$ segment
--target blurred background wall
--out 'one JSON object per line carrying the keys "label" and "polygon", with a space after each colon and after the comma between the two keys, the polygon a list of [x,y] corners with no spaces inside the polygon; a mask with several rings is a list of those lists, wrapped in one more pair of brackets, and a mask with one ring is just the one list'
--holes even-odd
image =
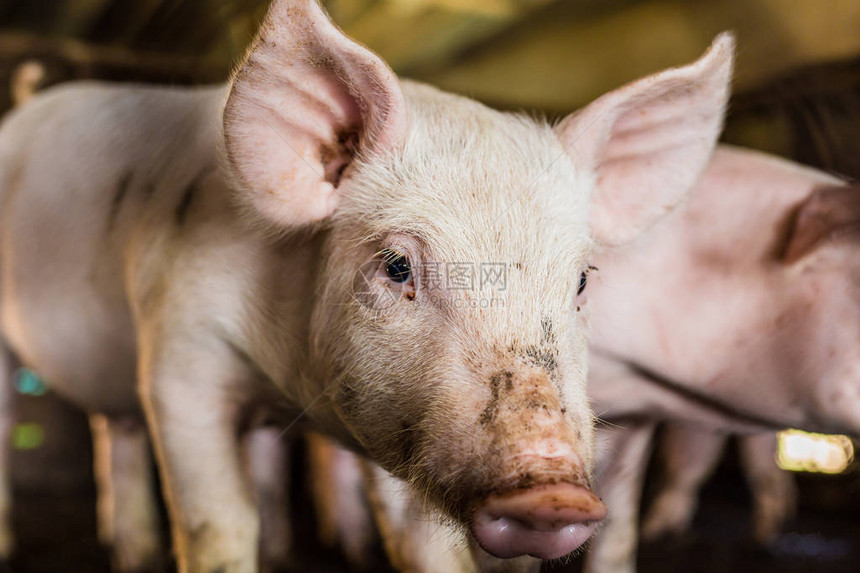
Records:
{"label": "blurred background wall", "polygon": [[[860,39],[860,3],[856,0],[327,0],[323,2],[342,29],[383,56],[398,73],[474,97],[501,108],[523,108],[558,115],[581,106],[602,93],[642,75],[695,59],[720,30],[735,29],[739,40],[735,103],[726,138],[817,163],[828,169],[857,172],[856,160],[822,146],[847,145],[845,130],[858,133],[855,117],[858,99]],[[267,0],[0,0],[0,106],[9,106],[8,81],[19,63],[35,56],[45,63],[47,74],[42,83],[89,77],[185,84],[215,82],[225,79],[244,51],[266,9]],[[811,140],[820,148],[807,150]]]}

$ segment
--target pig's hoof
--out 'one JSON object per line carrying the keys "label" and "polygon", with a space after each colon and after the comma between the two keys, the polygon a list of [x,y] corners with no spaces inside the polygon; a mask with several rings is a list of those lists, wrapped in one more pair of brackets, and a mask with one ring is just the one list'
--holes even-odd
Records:
{"label": "pig's hoof", "polygon": [[546,560],[561,558],[579,548],[593,533],[597,524],[606,514],[606,507],[593,493],[582,487],[569,484],[555,484],[535,487],[489,497],[477,510],[471,526],[472,531],[480,546],[490,554],[500,558],[510,558],[528,554]]}

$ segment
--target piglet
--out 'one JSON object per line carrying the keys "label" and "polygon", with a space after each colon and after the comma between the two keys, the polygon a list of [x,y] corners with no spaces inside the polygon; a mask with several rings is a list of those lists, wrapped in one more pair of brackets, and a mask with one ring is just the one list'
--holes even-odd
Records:
{"label": "piglet", "polygon": [[[391,476],[379,468],[371,465],[368,472],[367,486],[380,530],[392,561],[400,571],[443,571],[462,570],[458,557],[443,549],[450,543],[427,516],[425,499],[410,489],[406,483]],[[509,560],[505,564],[494,563],[479,551],[472,551],[480,569],[490,571],[517,571],[536,570],[536,563],[527,559]],[[647,436],[644,441],[641,435],[634,435],[630,447],[643,447],[648,445]],[[582,276],[580,286],[584,293],[587,281],[587,276]],[[456,539],[461,544],[469,543],[469,539]],[[337,471],[336,465],[331,464],[332,471]],[[329,514],[337,514],[329,506]],[[629,469],[638,470],[634,463]],[[333,497],[331,492],[324,497]],[[581,297],[581,308],[585,299]],[[353,502],[345,505],[354,506]]]}
{"label": "piglet", "polygon": [[[315,0],[275,0],[247,57],[227,86],[187,89],[83,83],[47,90],[8,117],[0,131],[0,181],[3,201],[0,321],[4,341],[68,399],[106,418],[107,439],[124,438],[139,450],[139,420],[144,414],[162,476],[180,573],[248,573],[257,571],[258,509],[239,455],[241,435],[263,418],[293,432],[310,428],[369,458],[417,494],[492,560],[529,555],[545,559],[561,558],[585,543],[606,511],[591,487],[593,419],[586,395],[587,331],[581,299],[594,245],[628,242],[681,202],[708,162],[721,126],[732,62],[732,38],[723,35],[699,62],[650,77],[607,95],[555,127],[530,117],[496,112],[474,101],[396,78],[382,60],[335,29]],[[129,488],[148,499],[146,481]],[[473,568],[468,554],[457,562]]]}

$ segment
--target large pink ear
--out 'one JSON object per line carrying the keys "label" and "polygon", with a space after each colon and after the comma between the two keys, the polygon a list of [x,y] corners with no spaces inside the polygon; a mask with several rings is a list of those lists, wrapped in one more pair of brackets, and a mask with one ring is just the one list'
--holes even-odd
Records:
{"label": "large pink ear", "polygon": [[281,225],[300,225],[324,219],[336,209],[341,174],[359,151],[364,155],[379,152],[397,144],[407,124],[404,100],[394,73],[373,53],[344,36],[329,20],[316,0],[274,0],[253,47],[233,80],[224,115],[224,131],[227,156],[244,198],[269,221]]}
{"label": "large pink ear", "polygon": [[800,206],[789,233],[783,256],[785,262],[791,264],[805,257],[822,245],[837,240],[850,238],[856,242],[860,237],[860,184],[826,187],[818,189],[811,193]]}
{"label": "large pink ear", "polygon": [[671,69],[642,79],[603,96],[582,110],[565,118],[555,130],[577,168],[596,175],[596,183],[590,216],[593,235],[601,244],[616,245],[630,240],[680,203],[691,189],[706,166],[721,131],[732,72],[734,38],[729,32],[717,37],[708,52],[696,62],[685,67]]}

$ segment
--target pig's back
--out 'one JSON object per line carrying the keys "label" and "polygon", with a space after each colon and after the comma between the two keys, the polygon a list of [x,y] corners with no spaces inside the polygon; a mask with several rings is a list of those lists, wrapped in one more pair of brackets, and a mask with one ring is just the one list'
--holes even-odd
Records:
{"label": "pig's back", "polygon": [[123,277],[126,250],[145,217],[158,217],[159,202],[172,202],[175,194],[171,181],[183,181],[214,162],[222,90],[166,90],[140,86],[118,87],[85,82],[49,90],[9,116],[0,130],[0,306],[3,334],[8,343],[54,387],[89,410],[115,412],[137,410],[134,388],[135,370],[135,339]]}

